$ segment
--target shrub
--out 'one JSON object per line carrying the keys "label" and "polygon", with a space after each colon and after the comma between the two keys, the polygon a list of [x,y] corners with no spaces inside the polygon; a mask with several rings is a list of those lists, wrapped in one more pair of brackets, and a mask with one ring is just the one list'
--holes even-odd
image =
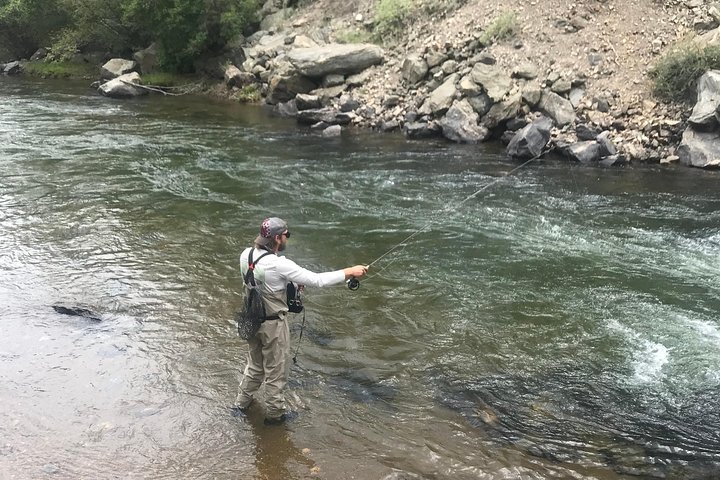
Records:
{"label": "shrub", "polygon": [[484,30],[479,39],[484,45],[490,45],[491,43],[513,37],[517,30],[517,14],[511,11],[510,12],[506,12],[495,18]]}
{"label": "shrub", "polygon": [[412,10],[412,0],[380,0],[376,8],[374,33],[377,39],[384,40],[388,37],[396,37],[400,29],[404,26],[409,17]]}
{"label": "shrub", "polygon": [[661,99],[680,102],[694,100],[695,89],[697,80],[707,71],[713,69],[720,69],[720,46],[710,46],[702,48],[694,44],[684,43],[674,48],[660,59],[650,72],[650,76],[653,80],[653,93]]}

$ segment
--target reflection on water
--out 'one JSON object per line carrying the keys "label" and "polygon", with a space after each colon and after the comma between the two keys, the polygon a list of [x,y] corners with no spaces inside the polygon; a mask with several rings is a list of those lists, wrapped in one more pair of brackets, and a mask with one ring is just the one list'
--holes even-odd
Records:
{"label": "reflection on water", "polygon": [[[534,163],[459,206],[460,201],[514,168],[489,147],[450,145],[359,132],[328,140],[259,109],[187,97],[120,102],[98,97],[79,84],[0,79],[0,143],[0,406],[0,478],[116,478],[118,474],[131,478],[382,478],[396,469],[428,478],[714,478],[720,466],[718,389],[720,385],[720,276],[720,201],[717,172],[639,167],[620,170],[577,167],[553,159]],[[374,260],[428,223],[430,227],[377,263],[357,293],[341,287],[307,292],[307,323],[291,378],[289,403],[300,416],[285,427],[264,427],[262,406],[255,405],[245,420],[228,414],[246,352],[230,321],[239,301],[238,253],[253,239],[258,221],[269,214],[287,218],[295,232],[287,254],[316,271]],[[88,309],[98,321],[53,310],[57,305]],[[300,319],[291,328],[297,346]]]}

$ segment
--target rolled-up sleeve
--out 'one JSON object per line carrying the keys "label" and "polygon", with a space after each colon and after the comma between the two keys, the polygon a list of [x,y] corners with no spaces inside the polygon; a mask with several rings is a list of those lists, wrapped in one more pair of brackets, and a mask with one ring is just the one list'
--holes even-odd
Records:
{"label": "rolled-up sleeve", "polygon": [[277,272],[286,279],[301,285],[312,287],[324,287],[339,284],[345,280],[345,276],[343,270],[331,271],[330,272],[316,273],[301,267],[291,260],[281,256],[275,266]]}

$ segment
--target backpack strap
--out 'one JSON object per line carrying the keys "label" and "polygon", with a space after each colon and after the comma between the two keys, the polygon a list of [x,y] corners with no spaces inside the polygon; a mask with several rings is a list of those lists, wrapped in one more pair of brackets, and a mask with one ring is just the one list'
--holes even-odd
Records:
{"label": "backpack strap", "polygon": [[253,256],[254,248],[251,247],[248,257],[248,270],[244,277],[244,281],[246,285],[249,284],[256,287],[254,276],[254,269],[256,264],[263,258],[273,252],[267,251],[262,254],[253,262]]}

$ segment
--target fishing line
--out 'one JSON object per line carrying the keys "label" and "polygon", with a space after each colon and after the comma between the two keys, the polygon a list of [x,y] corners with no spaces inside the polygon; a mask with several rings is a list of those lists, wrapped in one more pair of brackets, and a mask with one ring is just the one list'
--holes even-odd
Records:
{"label": "fishing line", "polygon": [[[445,213],[455,210],[487,189],[524,167],[544,154],[544,151],[538,155],[526,161],[520,165],[514,168],[500,177],[479,189],[458,203],[437,212],[430,221],[400,242],[395,245],[367,265],[368,268],[381,260],[400,247],[405,245],[411,240],[426,230],[435,223],[437,217]],[[346,282],[349,289],[354,291],[360,287],[360,282],[357,278],[353,277]]]}

